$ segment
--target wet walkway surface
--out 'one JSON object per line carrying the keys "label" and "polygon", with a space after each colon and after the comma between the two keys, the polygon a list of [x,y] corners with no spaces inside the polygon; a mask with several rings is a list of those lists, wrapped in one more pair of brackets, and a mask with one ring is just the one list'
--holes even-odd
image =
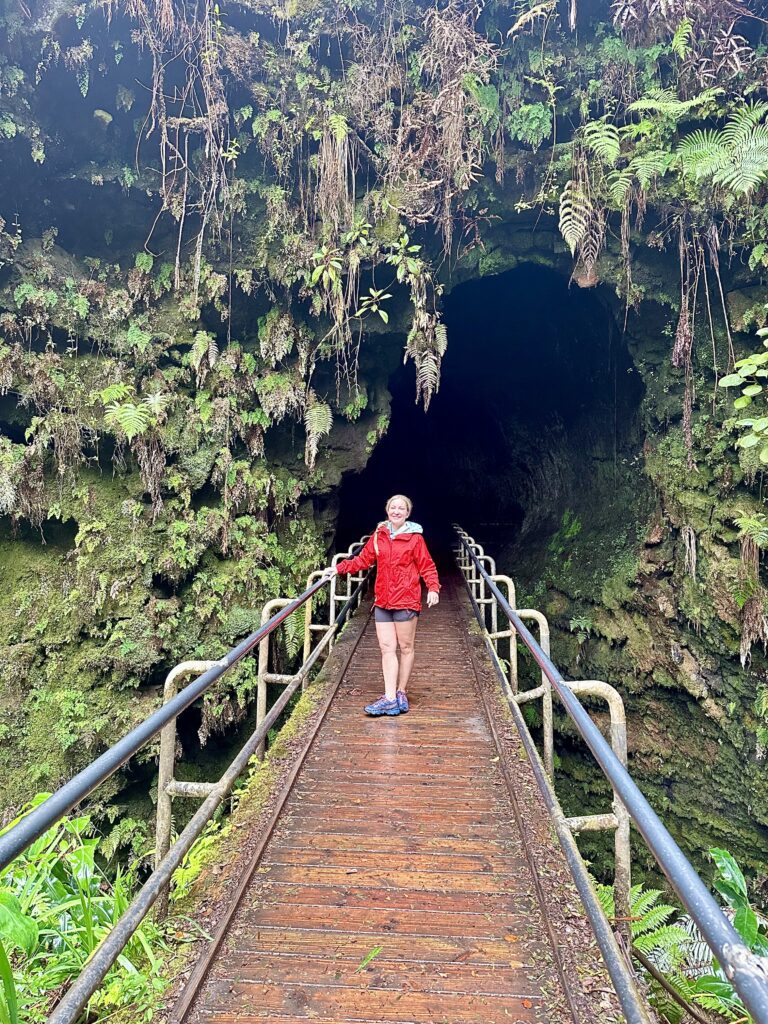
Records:
{"label": "wet walkway surface", "polygon": [[227,936],[187,1020],[201,1022],[419,1022],[454,1024],[573,1020],[564,997],[557,957],[542,913],[516,817],[467,646],[463,643],[458,591],[448,585],[438,608],[424,613],[418,627],[415,666],[410,684],[411,712],[392,718],[367,719],[361,708],[381,694],[380,658],[371,620],[302,767]]}

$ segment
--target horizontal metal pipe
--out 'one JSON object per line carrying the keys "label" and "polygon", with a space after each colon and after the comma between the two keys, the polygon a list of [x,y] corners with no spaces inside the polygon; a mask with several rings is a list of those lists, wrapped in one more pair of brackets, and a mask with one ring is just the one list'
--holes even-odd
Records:
{"label": "horizontal metal pipe", "polygon": [[297,678],[292,684],[286,687],[259,727],[251,736],[236,758],[190,821],[175,843],[134,899],[113,930],[106,936],[49,1018],[47,1024],[75,1024],[92,996],[161,893],[217,809],[228,794],[299,685]]}
{"label": "horizontal metal pipe", "polygon": [[[301,683],[303,677],[300,672],[283,691],[262,722],[248,740],[174,844],[131,903],[114,928],[101,942],[48,1020],[48,1024],[75,1024],[92,996],[153,905],[170,882],[172,875],[245,769]],[[364,584],[360,582],[337,616],[334,626],[338,627],[346,618],[354,600]]]}
{"label": "horizontal metal pipe", "polygon": [[757,956],[749,950],[660,819],[558,671],[496,585],[487,574],[469,545],[461,538],[464,547],[478,571],[483,575],[506,615],[551,683],[601,768],[626,808],[649,848],[696,924],[757,1024],[768,1024],[768,958]]}
{"label": "horizontal metal pipe", "polygon": [[18,824],[0,837],[0,872],[37,839],[129,760],[139,749],[200,697],[230,668],[245,656],[318,590],[328,582],[327,577],[319,580],[234,648],[212,668],[201,675],[58,790],[44,802],[22,818]]}

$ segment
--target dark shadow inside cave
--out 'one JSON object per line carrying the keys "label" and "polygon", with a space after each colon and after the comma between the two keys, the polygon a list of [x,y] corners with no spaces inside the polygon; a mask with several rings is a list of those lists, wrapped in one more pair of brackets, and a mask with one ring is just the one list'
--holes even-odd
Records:
{"label": "dark shadow inside cave", "polygon": [[499,560],[500,571],[524,570],[529,586],[553,538],[569,521],[594,530],[616,530],[612,520],[626,521],[621,499],[631,500],[633,464],[640,447],[637,411],[643,390],[612,309],[596,291],[581,290],[553,271],[531,263],[502,274],[457,285],[446,298],[445,313],[449,339],[440,388],[426,414],[414,401],[414,364],[401,367],[391,380],[391,424],[362,473],[348,476],[341,487],[337,540],[340,551],[384,517],[383,502],[391,493],[404,492],[414,500],[414,519],[422,523],[435,549],[445,553],[451,541],[450,523],[459,522]]}

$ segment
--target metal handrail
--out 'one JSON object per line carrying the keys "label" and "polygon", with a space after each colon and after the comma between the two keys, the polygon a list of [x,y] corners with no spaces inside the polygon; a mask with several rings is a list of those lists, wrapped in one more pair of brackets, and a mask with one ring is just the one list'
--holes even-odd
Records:
{"label": "metal handrail", "polygon": [[616,796],[623,804],[654,857],[757,1024],[768,1024],[768,958],[757,956],[748,948],[638,787],[549,657],[545,653],[482,565],[466,534],[457,528],[461,549],[496,599],[515,630],[551,684],[612,787]]}
{"label": "metal handrail", "polygon": [[0,872],[29,846],[121,767],[144,745],[197,700],[229,669],[235,665],[327,582],[327,577],[316,582],[233,649],[211,668],[206,671],[146,719],[38,806],[26,815],[12,828],[0,837]]}
{"label": "metal handrail", "polygon": [[[323,571],[311,575],[308,587],[296,598],[283,601],[284,607],[217,662],[184,662],[170,673],[172,687],[179,676],[194,670],[203,673],[161,707],[4,834],[0,836],[0,872],[131,758],[142,746],[167,728],[226,672],[249,653],[267,641],[277,628],[330,581],[334,598],[330,620],[324,627],[324,636],[304,660],[299,672],[286,680],[287,685],[274,705],[257,723],[256,728],[218,782],[192,786],[172,780],[167,787],[170,794],[197,796],[204,801],[170,849],[166,844],[150,876],[110,932],[105,936],[48,1020],[50,1024],[74,1024],[150,909],[159,900],[164,900],[172,875],[254,756],[260,753],[269,731],[299,687],[304,687],[310,671],[325,649],[329,648],[344,621],[361,600],[367,574],[350,576],[346,594],[335,595],[336,577],[330,577]],[[336,604],[344,604],[336,613]]]}

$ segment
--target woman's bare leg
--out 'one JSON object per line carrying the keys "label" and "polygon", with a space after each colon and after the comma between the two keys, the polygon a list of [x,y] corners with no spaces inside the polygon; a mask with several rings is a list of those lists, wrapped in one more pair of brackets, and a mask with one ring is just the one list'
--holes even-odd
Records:
{"label": "woman's bare leg", "polygon": [[397,679],[397,689],[405,693],[413,665],[415,653],[414,647],[416,630],[418,622],[418,616],[408,621],[394,623],[397,641],[400,650],[399,671]]}
{"label": "woman's bare leg", "polygon": [[398,680],[398,662],[397,653],[398,637],[394,622],[376,622],[376,631],[382,657],[382,670],[384,679],[385,695],[389,700],[395,700]]}

